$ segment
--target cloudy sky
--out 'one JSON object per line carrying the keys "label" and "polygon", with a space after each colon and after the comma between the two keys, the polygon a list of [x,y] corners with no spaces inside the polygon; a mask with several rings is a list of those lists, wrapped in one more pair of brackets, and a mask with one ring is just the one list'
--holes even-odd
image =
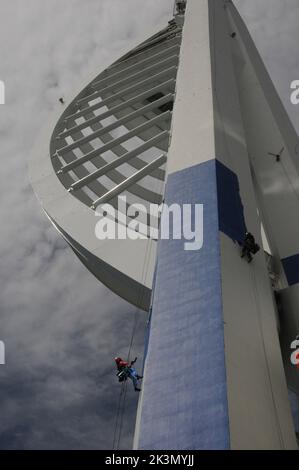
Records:
{"label": "cloudy sky", "polygon": [[[0,147],[1,161],[0,186],[0,338],[6,345],[6,365],[0,367],[0,449],[108,449],[112,447],[115,419],[119,396],[119,387],[114,374],[113,357],[117,354],[126,356],[134,319],[134,309],[106,289],[89,274],[44,217],[29,185],[26,167],[36,136],[55,108],[59,96],[69,97],[80,81],[101,71],[101,64],[108,64],[111,54],[115,55],[133,41],[137,44],[145,39],[144,34],[167,23],[171,16],[174,0],[0,0],[0,79],[6,83],[6,105],[0,107]],[[298,132],[299,128],[299,107],[290,104],[290,83],[299,78],[299,0],[237,0],[236,4],[246,21]],[[137,396],[131,387],[128,391],[120,448],[131,448]],[[132,354],[138,355],[141,363],[146,315],[141,313]]]}

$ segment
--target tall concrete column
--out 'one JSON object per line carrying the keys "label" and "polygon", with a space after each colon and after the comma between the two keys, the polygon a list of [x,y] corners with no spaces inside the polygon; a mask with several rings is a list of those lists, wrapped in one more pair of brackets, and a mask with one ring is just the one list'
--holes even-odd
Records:
{"label": "tall concrete column", "polygon": [[173,119],[171,144],[169,148],[165,200],[166,205],[204,204],[203,236],[203,247],[197,251],[185,251],[184,240],[161,240],[158,247],[156,280],[152,304],[152,316],[145,365],[143,391],[140,398],[135,437],[135,449],[296,449],[296,443],[279,344],[276,320],[276,311],[263,250],[255,258],[252,265],[240,258],[240,244],[244,238],[246,230],[252,231],[262,247],[259,213],[252,180],[250,157],[242,118],[244,111],[240,102],[234,51],[236,41],[246,49],[248,40],[235,32],[232,16],[237,25],[241,21],[231,2],[210,0],[188,0],[186,10]]}

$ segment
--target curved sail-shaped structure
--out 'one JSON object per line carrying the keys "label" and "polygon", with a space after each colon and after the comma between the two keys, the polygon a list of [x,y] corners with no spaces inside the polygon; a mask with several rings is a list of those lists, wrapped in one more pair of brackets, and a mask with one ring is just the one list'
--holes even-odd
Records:
{"label": "curved sail-shaped structure", "polygon": [[[167,27],[147,40],[124,56],[94,78],[75,98],[67,107],[57,123],[50,139],[50,147],[47,155],[40,152],[31,165],[31,175],[32,183],[47,215],[85,265],[98,279],[123,298],[145,310],[149,308],[158,234],[159,212],[148,217],[149,204],[160,205],[163,197],[165,173],[182,31],[182,21],[172,20]],[[115,224],[115,231],[121,223],[130,231],[129,225],[133,219],[138,230],[145,238],[140,240],[109,240],[109,244],[95,238],[96,208],[108,203],[117,210],[119,197],[125,197],[126,201]],[[127,216],[127,207],[133,204],[142,204],[146,212]],[[144,264],[148,267],[144,273]],[[41,169],[41,158],[44,165]]]}

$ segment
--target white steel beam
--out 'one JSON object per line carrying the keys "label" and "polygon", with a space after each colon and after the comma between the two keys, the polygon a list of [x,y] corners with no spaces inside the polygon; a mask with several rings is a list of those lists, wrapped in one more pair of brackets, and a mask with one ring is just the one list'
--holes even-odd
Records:
{"label": "white steel beam", "polygon": [[170,65],[177,65],[178,61],[178,55],[173,55],[161,61],[153,64],[148,67],[143,69],[139,69],[138,72],[123,78],[119,81],[113,82],[107,86],[98,90],[91,94],[82,98],[78,102],[79,106],[94,100],[100,97],[105,93],[112,91],[117,92],[125,85],[131,84],[145,76],[150,76],[152,72],[157,70],[161,72],[163,70],[169,68]]}
{"label": "white steel beam", "polygon": [[137,172],[120,184],[95,201],[94,202],[91,207],[94,209],[97,205],[106,203],[111,199],[122,193],[122,192],[126,190],[135,183],[143,178],[149,174],[155,169],[161,166],[165,163],[167,159],[166,155],[163,155],[159,157],[152,162],[147,165],[141,170]]}
{"label": "white steel beam", "polygon": [[174,54],[179,55],[180,47],[177,43],[157,53],[129,66],[122,70],[114,73],[109,74],[100,80],[93,82],[91,86],[93,88],[107,84],[116,79],[119,79],[137,71],[148,66],[148,65],[153,64],[160,61],[164,56],[168,57]]}
{"label": "white steel beam", "polygon": [[173,94],[169,94],[147,105],[142,107],[122,118],[113,123],[94,132],[60,149],[59,150],[59,155],[61,156],[67,153],[80,146],[114,130],[123,125],[141,116],[150,111],[159,107],[173,99]]}
{"label": "white steel beam", "polygon": [[[168,111],[151,119],[146,122],[123,135],[106,144],[99,148],[94,150],[64,166],[61,168],[60,173],[65,173],[72,170],[78,166],[112,149],[118,145],[129,140],[130,139],[137,136],[143,132],[147,130],[165,120],[170,119],[172,112]],[[58,157],[60,155],[58,150],[54,156]]]}
{"label": "white steel beam", "polygon": [[[175,79],[173,78],[166,81],[161,84],[149,89],[142,93],[132,98],[127,100],[122,103],[111,108],[107,111],[86,121],[83,123],[67,129],[60,133],[57,139],[64,138],[71,135],[76,134],[80,131],[86,128],[98,123],[111,116],[137,103],[142,101],[155,94],[169,88],[175,84]],[[173,96],[173,94],[170,95]]]}
{"label": "white steel beam", "polygon": [[166,139],[169,135],[169,131],[163,131],[163,132],[154,137],[141,145],[135,149],[126,153],[122,156],[107,164],[90,174],[72,184],[69,189],[70,191],[77,190],[80,188],[85,186],[92,181],[106,174],[110,171],[116,168],[129,161],[133,158],[139,155],[158,144],[161,140]]}
{"label": "white steel beam", "polygon": [[166,76],[172,75],[176,75],[177,69],[176,65],[169,68],[135,84],[108,97],[99,103],[94,104],[96,105],[89,106],[65,118],[66,123],[73,120],[90,113],[95,110],[97,110],[112,103],[118,99],[123,97],[138,90],[159,80]]}

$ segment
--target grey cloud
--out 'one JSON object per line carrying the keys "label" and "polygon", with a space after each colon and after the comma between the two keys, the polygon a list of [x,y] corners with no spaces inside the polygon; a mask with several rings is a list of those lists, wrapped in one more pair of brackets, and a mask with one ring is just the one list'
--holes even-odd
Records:
{"label": "grey cloud", "polygon": [[[133,325],[135,309],[108,291],[88,273],[45,218],[29,187],[27,173],[27,162],[31,154],[35,139],[62,95],[68,100],[75,86],[87,77],[98,74],[112,55],[116,55],[130,43],[143,41],[147,32],[166,25],[171,16],[174,0],[0,0],[0,78],[7,83],[7,104],[0,108],[1,171],[0,176],[0,339],[5,340],[7,351],[7,365],[0,368],[0,448],[50,449],[59,448],[111,448],[119,390],[114,374],[113,357],[117,354],[126,355]],[[299,128],[298,108],[289,104],[288,86],[291,81],[299,78],[297,45],[298,41],[298,0],[238,0],[237,4],[244,15],[295,124]],[[131,448],[137,397],[129,383],[121,447]],[[146,314],[140,313],[138,331],[132,354],[142,355]]]}

